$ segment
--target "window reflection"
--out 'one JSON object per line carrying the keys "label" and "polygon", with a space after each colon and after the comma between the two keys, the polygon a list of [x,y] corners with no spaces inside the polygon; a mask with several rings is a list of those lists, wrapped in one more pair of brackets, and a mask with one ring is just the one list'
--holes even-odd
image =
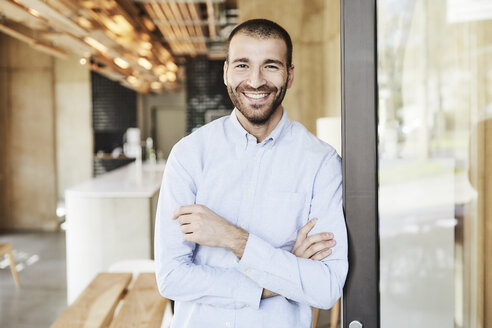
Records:
{"label": "window reflection", "polygon": [[381,252],[381,319],[383,327],[393,327],[396,321],[399,327],[481,327],[486,321],[485,303],[492,302],[492,289],[485,290],[486,272],[492,280],[492,264],[486,260],[490,255],[492,233],[485,228],[491,225],[492,205],[487,203],[487,185],[492,186],[492,140],[492,104],[492,5],[486,1],[442,0],[382,0],[377,2],[378,9],[379,159],[380,188],[379,195]]}

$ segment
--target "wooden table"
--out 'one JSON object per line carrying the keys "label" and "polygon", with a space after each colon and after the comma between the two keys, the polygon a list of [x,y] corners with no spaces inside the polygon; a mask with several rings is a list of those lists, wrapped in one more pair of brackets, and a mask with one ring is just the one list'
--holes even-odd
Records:
{"label": "wooden table", "polygon": [[[128,288],[132,278],[132,273],[99,273],[92,281],[73,304],[69,306],[51,326],[51,328],[87,328],[106,327],[115,328],[136,327],[161,328],[164,312],[169,300],[161,296],[158,292],[154,273],[140,273],[132,287]],[[120,303],[119,311],[115,312]]]}

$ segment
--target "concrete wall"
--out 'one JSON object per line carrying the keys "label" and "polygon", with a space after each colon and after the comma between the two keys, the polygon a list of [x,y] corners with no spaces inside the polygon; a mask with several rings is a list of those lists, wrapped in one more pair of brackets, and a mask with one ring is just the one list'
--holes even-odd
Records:
{"label": "concrete wall", "polygon": [[264,18],[273,20],[285,28],[291,36],[293,43],[293,63],[295,67],[295,77],[293,86],[287,93],[284,104],[290,118],[299,121],[312,132],[316,133],[316,119],[320,117],[341,115],[341,108],[340,41],[340,13],[339,0],[238,0],[240,21],[256,18]]}
{"label": "concrete wall", "polygon": [[85,67],[80,65],[77,58],[72,58],[67,60],[55,59],[55,95],[56,117],[56,146],[57,168],[57,186],[59,199],[64,199],[64,190],[83,181],[90,179],[92,175],[93,134],[92,129],[92,109],[90,71]]}
{"label": "concrete wall", "polygon": [[55,214],[57,201],[66,186],[91,177],[92,144],[90,118],[91,113],[90,98],[88,94],[90,79],[81,70],[76,61],[66,62],[56,60],[52,57],[32,49],[28,45],[0,33],[0,229],[20,229],[53,230],[57,228],[58,222]]}
{"label": "concrete wall", "polygon": [[2,202],[0,209],[0,228],[43,229],[50,230],[57,226],[55,214],[56,202],[55,111],[53,99],[54,89],[54,58],[33,50],[27,45],[4,35],[0,34],[0,70],[2,77],[0,110],[1,114],[0,129],[2,133],[2,151],[0,195]]}

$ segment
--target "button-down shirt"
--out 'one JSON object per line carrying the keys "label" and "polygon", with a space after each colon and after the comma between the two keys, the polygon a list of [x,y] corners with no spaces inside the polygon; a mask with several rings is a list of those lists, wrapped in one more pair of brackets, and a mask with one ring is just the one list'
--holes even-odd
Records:
{"label": "button-down shirt", "polygon": [[[284,110],[281,119],[269,136],[260,143],[239,124],[235,109],[230,115],[211,122],[178,142],[173,148],[167,162],[158,204],[155,232],[155,256],[158,287],[162,295],[176,301],[172,327],[242,327],[249,328],[266,327],[297,328],[310,327],[312,315],[310,306],[321,308],[330,308],[341,295],[348,268],[346,230],[342,206],[341,161],[335,150],[309,133],[301,124],[289,120]],[[172,214],[181,205],[202,204],[233,224],[250,232],[243,255],[240,260],[228,249],[204,246],[185,241],[177,220],[171,220]],[[318,221],[310,234],[322,232],[333,232],[337,243],[331,255],[321,261],[299,258],[291,253],[299,229],[313,217],[317,217]],[[276,292],[279,296],[261,299],[263,288]]]}

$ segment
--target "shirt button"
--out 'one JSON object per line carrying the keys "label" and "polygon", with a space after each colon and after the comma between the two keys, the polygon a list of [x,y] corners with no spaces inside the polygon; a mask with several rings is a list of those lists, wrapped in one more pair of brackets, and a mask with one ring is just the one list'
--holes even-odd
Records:
{"label": "shirt button", "polygon": [[243,229],[245,229],[245,225],[244,224],[240,224],[240,227]]}
{"label": "shirt button", "polygon": [[252,271],[250,269],[246,269],[245,271],[246,273],[250,273]]}
{"label": "shirt button", "polygon": [[224,324],[228,327],[232,326],[231,325],[231,323],[229,322],[227,322]]}
{"label": "shirt button", "polygon": [[247,192],[250,196],[252,194],[252,190],[250,189],[248,189]]}
{"label": "shirt button", "polygon": [[257,157],[255,155],[253,158],[254,163],[255,162],[257,161]]}

